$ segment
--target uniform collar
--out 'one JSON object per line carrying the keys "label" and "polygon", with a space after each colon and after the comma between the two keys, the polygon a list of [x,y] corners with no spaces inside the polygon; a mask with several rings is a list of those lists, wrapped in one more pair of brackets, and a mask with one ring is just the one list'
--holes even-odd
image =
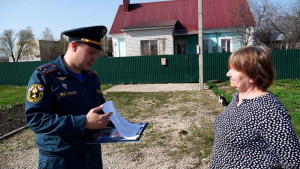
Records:
{"label": "uniform collar", "polygon": [[60,55],[55,61],[57,66],[60,70],[60,73],[64,75],[65,75],[69,74],[64,63],[63,64],[63,59],[64,55]]}
{"label": "uniform collar", "polygon": [[[63,59],[64,55],[60,55],[55,61],[57,66],[61,71],[60,71],[62,75],[69,75],[70,74],[67,70],[67,68],[63,61]],[[88,71],[82,71],[82,74],[84,74]]]}

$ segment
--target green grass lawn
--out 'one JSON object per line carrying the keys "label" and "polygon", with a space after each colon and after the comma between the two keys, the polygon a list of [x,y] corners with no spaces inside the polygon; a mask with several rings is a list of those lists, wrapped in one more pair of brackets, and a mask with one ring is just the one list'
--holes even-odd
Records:
{"label": "green grass lawn", "polygon": [[[0,86],[0,110],[7,109],[20,104],[24,104],[25,103],[26,87],[26,86],[17,87],[15,86]],[[109,88],[113,87],[113,85],[101,85],[101,87],[102,91],[103,91]]]}
{"label": "green grass lawn", "polygon": [[0,110],[4,109],[8,109],[9,108],[20,104],[24,104],[25,100],[26,87],[24,86],[20,87],[12,86],[0,86]]}
{"label": "green grass lawn", "polygon": [[[269,89],[283,104],[289,112],[291,116],[293,127],[294,127],[299,140],[300,140],[300,79],[296,79],[298,80],[276,80]],[[207,84],[213,91],[216,95],[223,95],[226,99],[227,101],[231,101],[232,97],[232,94],[236,91],[230,87],[230,83],[231,82],[228,81],[220,83],[208,82]]]}

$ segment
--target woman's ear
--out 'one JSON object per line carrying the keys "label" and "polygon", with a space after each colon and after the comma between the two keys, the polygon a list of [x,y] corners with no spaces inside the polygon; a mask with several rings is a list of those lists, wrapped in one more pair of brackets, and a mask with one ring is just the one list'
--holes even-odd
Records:
{"label": "woman's ear", "polygon": [[254,84],[256,81],[256,79],[254,79],[250,78],[250,83]]}

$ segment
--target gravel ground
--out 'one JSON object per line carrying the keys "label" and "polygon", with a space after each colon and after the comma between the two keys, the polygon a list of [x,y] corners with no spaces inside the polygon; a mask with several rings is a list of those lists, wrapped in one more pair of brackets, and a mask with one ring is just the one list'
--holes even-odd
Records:
{"label": "gravel ground", "polygon": [[[172,158],[172,156],[167,156],[166,152],[170,151],[170,146],[159,146],[161,147],[154,146],[151,148],[144,148],[140,151],[132,153],[126,153],[122,152],[122,148],[118,148],[118,144],[128,144],[125,146],[140,147],[139,143],[115,143],[113,144],[102,144],[102,154],[105,169],[116,169],[114,168],[131,169],[135,168],[152,169],[182,169],[199,168],[203,169],[208,168],[208,163],[209,159],[201,159],[205,162],[199,166],[199,162],[195,157],[191,156],[182,155],[182,158]],[[0,163],[0,168],[15,169],[23,168],[30,169],[37,168],[38,156],[38,151],[34,144],[34,139],[24,142],[22,138],[27,137],[34,138],[34,134],[28,129],[4,141],[5,147],[4,146],[5,151],[0,147],[1,154]],[[195,119],[206,119],[212,121],[216,115],[206,116],[212,107],[206,107],[205,104],[199,106],[196,102],[195,105],[172,105],[160,111],[166,116],[159,117],[150,117],[146,120],[154,124],[153,130],[158,129],[162,132],[171,130],[179,130],[186,129],[191,122],[195,123]],[[173,91],[198,91],[198,84],[192,83],[184,84],[180,84],[157,84],[149,85],[151,84],[137,85],[117,85],[105,91],[104,93],[109,92],[117,92],[121,91],[136,92],[150,92]],[[164,113],[182,106],[189,106],[196,115],[183,117],[182,115],[172,115],[172,118],[166,113]],[[213,102],[211,106],[218,107],[217,111],[221,111],[222,107],[219,105],[215,96],[212,92],[205,87],[205,90],[200,92],[195,92],[195,97],[211,96],[209,102]],[[170,141],[163,137],[162,136],[161,141],[176,147],[179,141],[177,140]],[[146,129],[144,135],[150,134],[152,131]],[[195,124],[201,126],[200,122]],[[178,138],[178,135],[174,135],[175,138]]]}
{"label": "gravel ground", "polygon": [[[179,91],[188,91],[199,90],[199,84],[197,83],[170,83],[166,84],[143,84],[125,85],[117,85],[105,91],[106,92],[160,92]],[[204,86],[204,89],[207,89],[207,86]]]}

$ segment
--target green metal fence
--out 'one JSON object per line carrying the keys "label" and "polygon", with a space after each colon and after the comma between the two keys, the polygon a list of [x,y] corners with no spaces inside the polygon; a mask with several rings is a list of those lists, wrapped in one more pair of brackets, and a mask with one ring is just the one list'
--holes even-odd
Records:
{"label": "green metal fence", "polygon": [[286,51],[282,50],[275,50],[277,51],[272,51],[273,60],[277,75],[276,79],[291,79],[300,78],[300,50],[290,50]]}
{"label": "green metal fence", "polygon": [[35,69],[37,67],[42,64],[48,63],[45,61],[39,61],[37,62],[27,62],[7,63],[0,63],[0,85],[16,85],[18,86],[27,85],[28,82],[31,75]]}
{"label": "green metal fence", "polygon": [[[185,82],[196,82],[198,78],[198,71],[196,70],[198,67],[198,60],[196,55],[165,55],[161,56],[151,56],[133,57],[111,58],[99,58],[98,60],[92,68],[94,70],[99,73],[99,77],[102,83],[152,83]],[[166,65],[161,65],[161,61],[162,57],[166,59]]]}
{"label": "green metal fence", "polygon": [[[102,84],[138,83],[183,83],[198,82],[199,75],[198,71],[198,55],[194,54],[195,55],[169,55],[128,57],[108,58],[99,58],[92,68],[94,70],[99,74],[99,78]],[[0,63],[0,85],[27,85],[29,79],[34,69],[40,65],[47,63],[47,61],[42,61],[38,62],[3,63]],[[300,78],[300,50],[283,50],[285,51],[275,50],[277,51],[272,51],[274,64],[277,71],[277,79],[291,79]],[[203,61],[204,81],[213,80],[225,81],[229,79],[226,77],[227,67],[227,60],[230,54],[231,53],[217,53],[213,54],[204,54]],[[161,59],[166,58],[166,65],[161,65]]]}

